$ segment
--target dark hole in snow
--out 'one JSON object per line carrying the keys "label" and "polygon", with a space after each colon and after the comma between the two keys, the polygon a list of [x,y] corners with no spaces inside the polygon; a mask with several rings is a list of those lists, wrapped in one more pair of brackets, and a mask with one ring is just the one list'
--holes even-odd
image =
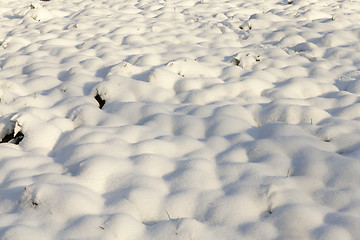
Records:
{"label": "dark hole in snow", "polygon": [[98,93],[95,97],[95,99],[99,104],[99,108],[102,109],[105,104],[106,101],[102,99],[100,95]]}
{"label": "dark hole in snow", "polygon": [[14,132],[7,134],[1,141],[1,143],[5,143],[8,142],[14,138]]}
{"label": "dark hole in snow", "polygon": [[18,132],[14,137],[14,131],[12,131],[12,132],[8,134],[2,139],[0,143],[8,143],[6,142],[12,143],[18,145],[23,139],[24,138],[24,134],[22,132]]}
{"label": "dark hole in snow", "polygon": [[18,132],[15,136],[13,140],[11,142],[17,145],[23,140],[24,136],[25,135],[21,132]]}

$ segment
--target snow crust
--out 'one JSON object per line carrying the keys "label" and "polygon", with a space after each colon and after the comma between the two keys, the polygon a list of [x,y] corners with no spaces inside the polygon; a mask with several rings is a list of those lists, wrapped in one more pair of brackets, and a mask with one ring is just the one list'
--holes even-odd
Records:
{"label": "snow crust", "polygon": [[58,240],[163,239],[360,239],[360,2],[356,0],[278,0],[274,1],[206,0],[142,0],[112,1],[71,0],[29,1],[0,0],[0,140],[0,238],[6,240],[17,239]]}

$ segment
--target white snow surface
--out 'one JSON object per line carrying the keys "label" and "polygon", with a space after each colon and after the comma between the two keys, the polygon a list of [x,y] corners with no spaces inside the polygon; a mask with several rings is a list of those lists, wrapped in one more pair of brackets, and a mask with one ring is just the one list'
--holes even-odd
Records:
{"label": "white snow surface", "polygon": [[261,239],[298,239],[337,240],[360,239],[360,0],[254,0],[60,0],[40,1],[16,0],[0,0],[0,151],[0,240],[130,240]]}

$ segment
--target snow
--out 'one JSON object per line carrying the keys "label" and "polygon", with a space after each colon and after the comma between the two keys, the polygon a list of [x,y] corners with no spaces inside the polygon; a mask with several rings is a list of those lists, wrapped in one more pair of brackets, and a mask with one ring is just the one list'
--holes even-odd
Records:
{"label": "snow", "polygon": [[59,240],[124,239],[134,240],[151,239],[358,239],[360,235],[360,162],[360,104],[360,6],[358,0],[279,0],[275,1],[205,0],[152,0],[105,1],[75,0],[27,1],[1,0],[0,14],[0,240],[17,239]]}

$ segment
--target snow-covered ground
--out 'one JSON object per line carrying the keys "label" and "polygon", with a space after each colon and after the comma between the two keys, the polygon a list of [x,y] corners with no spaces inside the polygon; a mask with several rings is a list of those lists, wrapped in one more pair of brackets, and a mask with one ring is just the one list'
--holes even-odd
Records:
{"label": "snow-covered ground", "polygon": [[360,239],[360,0],[354,0],[125,0],[52,0],[48,1],[0,0],[0,224],[0,240],[94,240],[227,239],[315,239],[334,240]]}

